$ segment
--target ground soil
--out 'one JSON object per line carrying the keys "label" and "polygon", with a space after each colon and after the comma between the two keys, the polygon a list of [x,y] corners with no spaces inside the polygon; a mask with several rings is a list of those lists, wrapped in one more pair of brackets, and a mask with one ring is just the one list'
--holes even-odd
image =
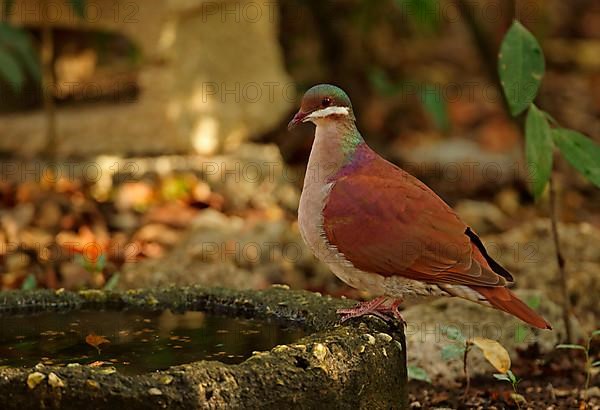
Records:
{"label": "ground soil", "polygon": [[[513,398],[513,391],[511,385],[505,382],[495,380],[492,375],[471,380],[469,392],[465,395],[464,380],[459,387],[453,388],[411,380],[409,384],[409,401],[411,409],[503,409],[583,409],[596,410],[600,409],[600,401],[599,390],[600,378],[597,373],[591,379],[587,402],[582,401],[582,391],[585,384],[585,372],[583,368],[583,355],[576,351],[557,350],[544,357],[538,356],[533,349],[524,353],[514,362],[513,369],[515,374],[522,379],[516,389],[528,402],[517,404]],[[592,351],[598,351],[598,342],[593,347]]]}

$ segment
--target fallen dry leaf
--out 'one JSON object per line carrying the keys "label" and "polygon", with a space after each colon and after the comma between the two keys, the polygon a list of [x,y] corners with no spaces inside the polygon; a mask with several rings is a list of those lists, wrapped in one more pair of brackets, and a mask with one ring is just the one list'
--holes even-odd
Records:
{"label": "fallen dry leaf", "polygon": [[188,227],[191,220],[197,215],[198,211],[193,208],[177,202],[171,202],[163,205],[152,207],[144,216],[144,223],[157,223],[176,228],[184,228]]}
{"label": "fallen dry leaf", "polygon": [[64,249],[74,253],[80,254],[88,261],[94,265],[99,259],[109,248],[109,243],[110,241],[107,233],[103,231],[99,233],[93,231],[87,226],[82,226],[77,233],[66,231],[62,231],[56,235],[56,242]]}
{"label": "fallen dry leaf", "polygon": [[87,343],[97,349],[99,354],[100,354],[100,347],[102,344],[106,344],[110,343],[110,340],[109,340],[103,336],[100,336],[93,333],[87,335],[85,339],[86,343]]}
{"label": "fallen dry leaf", "polygon": [[480,337],[471,338],[471,343],[479,348],[483,352],[484,356],[488,361],[493,366],[501,373],[505,373],[511,368],[511,362],[509,354],[505,348],[497,341]]}

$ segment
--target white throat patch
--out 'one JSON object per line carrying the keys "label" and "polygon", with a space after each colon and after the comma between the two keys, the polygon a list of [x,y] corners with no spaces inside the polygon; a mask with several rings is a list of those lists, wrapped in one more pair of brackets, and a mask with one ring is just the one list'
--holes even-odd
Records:
{"label": "white throat patch", "polygon": [[349,109],[346,107],[334,106],[324,108],[313,112],[304,118],[303,121],[304,122],[320,118],[324,118],[330,115],[349,115]]}

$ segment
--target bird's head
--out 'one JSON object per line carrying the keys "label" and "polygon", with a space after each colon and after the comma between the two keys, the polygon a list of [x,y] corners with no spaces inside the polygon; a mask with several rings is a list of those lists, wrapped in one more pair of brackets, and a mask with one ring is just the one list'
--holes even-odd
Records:
{"label": "bird's head", "polygon": [[333,85],[327,84],[322,84],[311,87],[303,96],[300,108],[288,125],[290,130],[300,123],[309,121],[314,122],[325,119],[337,119],[347,121],[354,121],[354,116],[351,103],[347,94],[341,89]]}

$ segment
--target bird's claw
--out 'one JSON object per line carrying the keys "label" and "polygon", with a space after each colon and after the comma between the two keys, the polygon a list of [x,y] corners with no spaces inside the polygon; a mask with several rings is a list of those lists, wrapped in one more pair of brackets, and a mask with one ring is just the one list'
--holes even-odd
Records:
{"label": "bird's claw", "polygon": [[401,300],[396,300],[389,306],[384,305],[384,302],[388,299],[384,297],[380,297],[370,301],[364,302],[360,302],[352,308],[339,309],[335,312],[341,315],[341,321],[342,323],[352,318],[360,317],[366,315],[372,315],[377,317],[386,322],[394,321],[395,320],[406,326],[406,322],[398,310]]}

